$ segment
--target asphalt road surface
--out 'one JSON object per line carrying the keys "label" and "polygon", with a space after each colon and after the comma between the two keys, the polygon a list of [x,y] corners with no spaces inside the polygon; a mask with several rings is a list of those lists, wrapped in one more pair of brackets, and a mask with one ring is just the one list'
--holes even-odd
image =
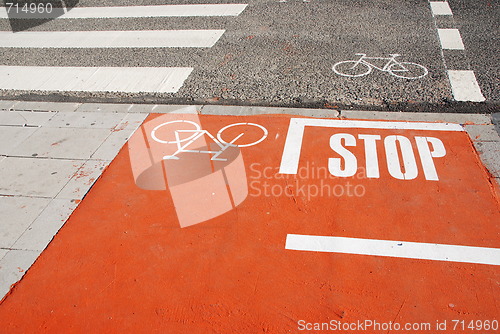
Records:
{"label": "asphalt road surface", "polygon": [[[35,26],[31,20],[11,21],[6,18],[0,19],[0,31],[12,32],[13,26],[30,28],[18,34],[36,31],[135,31],[211,29],[225,31],[211,47],[67,47],[63,48],[22,46],[13,48],[0,39],[0,66],[114,67],[172,67],[193,68],[176,92],[131,92],[69,91],[33,90],[26,79],[28,89],[0,89],[0,98],[7,99],[21,98],[30,100],[139,102],[158,103],[203,103],[389,110],[490,112],[498,110],[499,95],[498,28],[498,2],[485,0],[468,1],[449,0],[453,15],[437,21],[427,0],[313,0],[306,2],[295,0],[252,0],[248,1],[176,0],[168,4],[247,3],[247,7],[238,16],[98,18],[55,19]],[[358,52],[370,57],[388,57],[392,54],[399,54],[397,61],[421,64],[427,71],[425,76],[415,79],[396,77],[398,65],[389,68],[395,71],[384,71],[364,65],[372,73],[357,77],[345,77],[334,72],[331,67],[342,61],[359,59]],[[485,102],[457,101],[452,91],[448,74],[454,65],[474,72]],[[460,30],[465,50],[443,50],[437,28],[444,27]],[[163,5],[163,1],[84,1],[79,2],[76,7],[91,7]],[[388,60],[383,60],[367,60],[382,69]],[[421,67],[411,65],[419,72]]]}

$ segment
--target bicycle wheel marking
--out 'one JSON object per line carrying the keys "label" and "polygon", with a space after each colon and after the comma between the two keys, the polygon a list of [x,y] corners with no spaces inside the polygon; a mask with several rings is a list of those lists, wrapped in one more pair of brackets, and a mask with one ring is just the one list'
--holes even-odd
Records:
{"label": "bicycle wheel marking", "polygon": [[[217,133],[217,137],[221,142],[230,144],[222,139],[222,133],[223,131],[228,129],[228,128],[240,125],[251,125],[260,128],[263,132],[263,136],[258,140],[252,143],[241,145],[236,145],[234,146],[241,147],[247,147],[259,144],[261,142],[267,138],[268,134],[268,130],[264,127],[261,125],[253,123],[234,123],[224,127]],[[236,138],[232,140],[235,142]],[[243,133],[239,135],[239,136],[243,135]]]}
{"label": "bicycle wheel marking", "polygon": [[[258,144],[267,138],[268,134],[268,130],[264,126],[253,123],[235,123],[227,125],[220,129],[215,138],[208,130],[202,130],[199,124],[195,122],[186,120],[175,120],[162,123],[156,126],[151,132],[151,138],[155,141],[162,144],[177,144],[177,150],[171,155],[165,155],[162,159],[169,160],[176,160],[180,159],[177,155],[181,153],[190,153],[213,154],[211,160],[226,161],[226,158],[219,158],[220,155],[230,147],[235,147],[240,148],[253,146]],[[244,136],[244,132],[237,135],[230,141],[225,141],[222,137],[222,133],[226,130],[233,127],[242,125],[255,127],[261,130],[263,134],[259,139],[253,142],[245,144],[234,144],[238,139]],[[173,132],[176,140],[170,141],[159,139],[156,133],[158,130],[166,125],[177,124],[192,124],[195,128],[194,130],[174,129]],[[200,150],[186,149],[203,136],[206,136],[212,140],[219,148],[219,150]],[[181,140],[180,133],[194,133],[190,136]],[[185,142],[188,142],[186,144],[182,145],[180,144]]]}
{"label": "bicycle wheel marking", "polygon": [[[333,72],[340,76],[349,77],[360,77],[365,76],[371,73],[373,69],[388,73],[398,78],[409,79],[419,79],[425,77],[428,73],[427,68],[422,65],[410,62],[399,62],[396,58],[401,55],[397,54],[393,54],[388,57],[367,57],[366,54],[357,53],[361,57],[357,60],[348,60],[335,63],[332,67]],[[382,60],[387,61],[384,66],[380,67],[370,62],[370,60]]]}

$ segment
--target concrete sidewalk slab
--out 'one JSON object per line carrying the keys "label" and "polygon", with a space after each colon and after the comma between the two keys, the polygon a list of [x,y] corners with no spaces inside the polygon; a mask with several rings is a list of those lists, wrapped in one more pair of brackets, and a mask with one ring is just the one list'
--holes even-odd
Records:
{"label": "concrete sidewalk slab", "polygon": [[[0,261],[9,251],[8,249],[0,248]],[[3,291],[3,294],[5,294],[5,291]]]}
{"label": "concrete sidewalk slab", "polygon": [[50,199],[46,198],[22,197],[14,197],[0,196],[0,211],[3,217],[8,217],[8,219],[3,218],[3,223],[1,224],[2,232],[0,232],[0,248],[5,249],[12,248],[14,244],[18,239],[47,206],[50,202]]}
{"label": "concrete sidewalk slab", "polygon": [[15,101],[1,100],[0,103],[0,111],[3,110],[9,110],[19,101]]}
{"label": "concrete sidewalk slab", "polygon": [[115,128],[127,114],[125,113],[97,113],[97,114],[85,112],[80,112],[64,113],[60,112],[46,123],[46,127],[75,128],[88,128],[111,129]]}
{"label": "concrete sidewalk slab", "polygon": [[235,116],[244,115],[276,114],[298,115],[302,116],[319,117],[337,117],[340,113],[336,110],[328,109],[310,109],[288,108],[264,107],[229,106],[209,105],[205,105],[201,110],[201,114],[208,115],[231,115]]}
{"label": "concrete sidewalk slab", "polygon": [[97,150],[111,133],[111,129],[85,128],[63,128],[41,127],[31,136],[18,145],[13,152],[12,155],[28,157],[40,157],[66,159],[89,159],[93,153]]}
{"label": "concrete sidewalk slab", "polygon": [[1,276],[0,274],[0,295],[4,295],[8,294],[13,285],[20,280],[35,261],[42,251],[17,250],[11,249],[6,251],[8,252],[0,259]]}
{"label": "concrete sidewalk slab", "polygon": [[130,113],[125,116],[121,121],[113,130],[109,136],[103,144],[92,154],[91,158],[99,160],[111,161],[135,131],[142,123],[148,114],[134,114]]}
{"label": "concrete sidewalk slab", "polygon": [[132,108],[132,104],[115,104],[95,103],[84,103],[77,108],[76,111],[81,112],[89,112],[110,113],[127,113]]}
{"label": "concrete sidewalk slab", "polygon": [[16,147],[22,142],[32,135],[38,129],[34,127],[25,127],[3,126],[0,125],[0,155],[9,155],[13,150]]}
{"label": "concrete sidewalk slab", "polygon": [[464,126],[469,135],[472,141],[485,141],[500,142],[500,137],[494,126],[489,124],[483,125],[471,124],[467,124]]}
{"label": "concrete sidewalk slab", "polygon": [[7,157],[0,162],[0,173],[2,176],[0,179],[0,195],[28,196],[52,198],[56,196],[78,170],[84,162],[80,160],[47,159],[31,158]]}
{"label": "concrete sidewalk slab", "polygon": [[28,250],[40,252],[44,250],[52,239],[67,220],[78,204],[77,201],[66,199],[53,199],[43,211],[21,235],[12,246],[13,249]]}
{"label": "concrete sidewalk slab", "polygon": [[341,116],[350,119],[375,119],[398,120],[432,122],[447,122],[460,124],[464,124],[468,123],[473,124],[491,124],[491,119],[489,115],[483,114],[466,114],[444,113],[426,113],[386,112],[368,111],[350,110],[341,110]]}
{"label": "concrete sidewalk slab", "polygon": [[481,159],[489,171],[497,180],[500,184],[500,142],[496,141],[479,141],[474,143],[475,146],[480,155]]}
{"label": "concrete sidewalk slab", "polygon": [[21,126],[25,126],[36,127],[40,126],[44,124],[52,118],[57,113],[53,112],[41,112],[19,111],[0,111],[0,125]]}
{"label": "concrete sidewalk slab", "polygon": [[90,188],[99,177],[107,166],[109,165],[110,161],[97,160],[87,160],[75,173],[61,191],[57,194],[56,198],[61,199],[66,199],[81,200],[86,194]]}
{"label": "concrete sidewalk slab", "polygon": [[19,110],[34,111],[40,111],[63,112],[68,112],[75,111],[82,104],[78,103],[56,102],[49,102],[27,101],[20,101],[11,106],[11,109]]}

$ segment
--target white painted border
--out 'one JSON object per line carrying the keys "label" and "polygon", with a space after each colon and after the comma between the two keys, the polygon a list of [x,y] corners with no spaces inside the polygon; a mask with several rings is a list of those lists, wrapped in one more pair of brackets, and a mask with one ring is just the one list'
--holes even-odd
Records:
{"label": "white painted border", "polygon": [[338,237],[287,234],[285,249],[292,250],[323,252],[353,254],[416,259],[442,261],[470,263],[493,265],[500,265],[500,249],[494,248],[478,247],[454,245],[399,241],[369,239]]}
{"label": "white painted border", "polygon": [[304,132],[306,126],[341,128],[354,128],[377,129],[394,129],[417,130],[444,131],[464,131],[463,127],[459,124],[447,123],[434,123],[402,122],[372,121],[346,120],[320,119],[306,118],[291,118],[288,131],[283,151],[279,173],[284,174],[297,174]]}
{"label": "white painted border", "polygon": [[[78,19],[101,18],[129,18],[152,17],[174,17],[213,16],[238,16],[246,8],[247,4],[190,4],[188,5],[164,5],[142,6],[125,6],[103,7],[77,7],[70,10],[65,14],[57,17],[63,19]],[[0,10],[0,18],[8,18],[7,9]],[[34,16],[32,18],[38,18]]]}

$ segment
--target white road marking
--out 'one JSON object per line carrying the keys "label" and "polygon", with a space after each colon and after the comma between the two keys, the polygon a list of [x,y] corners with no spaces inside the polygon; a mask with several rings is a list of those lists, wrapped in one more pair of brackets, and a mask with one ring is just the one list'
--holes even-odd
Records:
{"label": "white road marking", "polygon": [[224,33],[224,30],[166,30],[152,31],[148,30],[144,31],[40,31],[18,32],[14,33],[10,32],[0,32],[0,47],[27,48],[110,48],[133,47],[147,48],[164,47],[212,47]]}
{"label": "white road marking", "polygon": [[457,124],[447,123],[429,123],[407,122],[362,121],[350,120],[315,119],[303,118],[291,118],[282,156],[279,173],[284,174],[296,174],[298,169],[299,162],[304,132],[306,126],[341,128],[387,129],[425,130],[440,131],[464,131],[463,127]]}
{"label": "white road marking", "polygon": [[464,246],[458,245],[438,244],[414,242],[383,240],[323,236],[287,234],[285,249],[292,250],[339,253],[378,256],[443,261],[495,265],[500,265],[500,249],[494,248]]}
{"label": "white road marking", "polygon": [[[246,8],[247,4],[192,4],[190,5],[168,5],[146,6],[127,6],[105,7],[77,7],[70,10],[65,14],[58,17],[64,19],[76,19],[99,18],[127,18],[150,17],[175,17],[198,16],[237,16]],[[7,10],[0,10],[0,18],[8,18]]]}
{"label": "white road marking", "polygon": [[438,29],[438,33],[442,48],[442,49],[457,50],[463,50],[465,49],[460,33],[458,29]]}
{"label": "white road marking", "polygon": [[178,91],[193,69],[188,67],[60,67],[38,66],[0,66],[0,89],[44,91],[60,91],[117,92],[137,93],[142,92],[174,93]]}
{"label": "white road marking", "polygon": [[433,16],[444,15],[453,15],[450,7],[447,1],[430,1],[431,8],[433,15]]}
{"label": "white road marking", "polygon": [[482,93],[479,85],[476,79],[474,72],[469,70],[448,70],[448,74],[451,86],[454,99],[458,101],[462,101],[481,102],[486,100]]}

